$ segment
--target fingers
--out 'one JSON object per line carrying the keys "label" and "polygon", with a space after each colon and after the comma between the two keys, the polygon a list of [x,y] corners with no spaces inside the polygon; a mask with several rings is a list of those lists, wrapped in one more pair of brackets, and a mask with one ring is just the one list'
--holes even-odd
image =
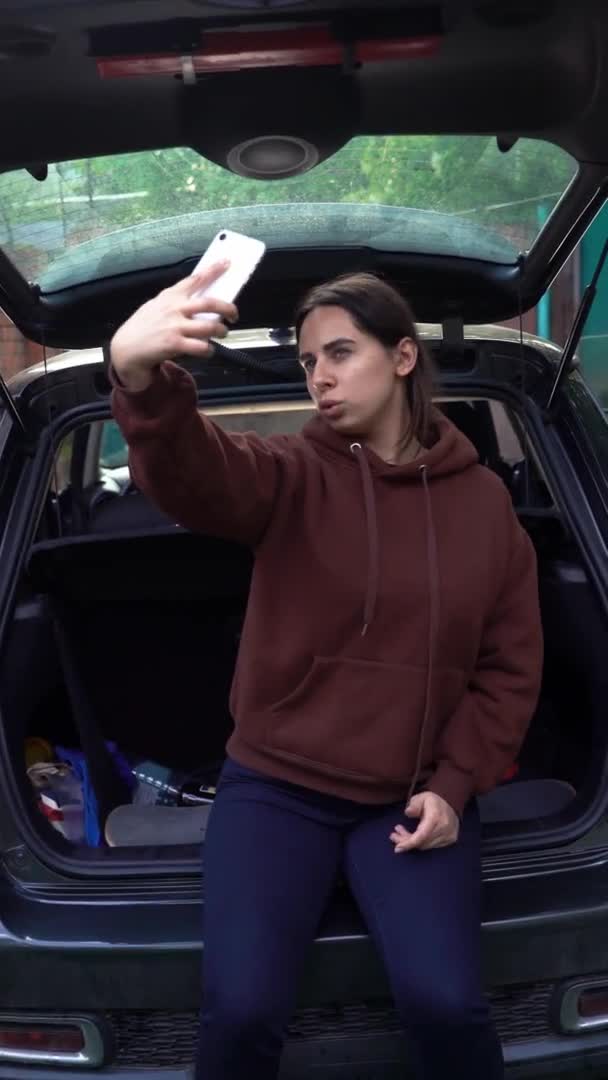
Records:
{"label": "fingers", "polygon": [[217,319],[213,320],[198,320],[190,318],[182,318],[177,325],[177,331],[181,336],[189,338],[196,338],[199,340],[205,340],[213,338],[224,338],[228,334],[229,330],[225,323]]}
{"label": "fingers", "polygon": [[456,842],[457,836],[443,830],[423,831],[419,828],[405,838],[399,834],[393,832],[390,837],[395,846],[395,853],[400,854],[407,851],[416,850],[423,851],[450,846]]}
{"label": "fingers", "polygon": [[207,312],[214,313],[222,317],[232,324],[238,322],[238,310],[234,304],[215,298],[211,295],[207,295],[203,297],[191,297],[179,308],[185,316],[191,318],[195,315]]}
{"label": "fingers", "polygon": [[199,321],[191,319],[183,319],[174,328],[171,337],[171,348],[174,355],[188,355],[192,356],[211,355],[213,348],[213,339],[225,338],[230,329],[222,322],[216,320],[212,321]]}
{"label": "fingers", "polygon": [[[197,275],[193,275],[164,290],[142,306],[119,328],[112,341],[112,356],[115,369],[126,384],[129,380],[129,372],[133,370],[141,376],[141,371],[151,371],[163,361],[180,355],[199,356],[211,355],[212,350],[211,339],[222,339],[229,333],[226,323],[235,323],[238,318],[238,311],[234,304],[209,296],[194,295],[210,284],[222,274],[228,263],[219,262]],[[207,312],[214,318],[197,319],[192,316]]]}
{"label": "fingers", "polygon": [[451,845],[458,839],[459,825],[457,815],[447,802],[435,793],[421,792],[410,800],[404,813],[410,818],[421,818],[414,831],[410,832],[401,824],[397,824],[389,838],[395,846],[395,853],[399,854],[410,850],[427,850]]}
{"label": "fingers", "polygon": [[211,264],[204,269],[194,273],[182,279],[173,287],[176,292],[184,294],[186,296],[194,296],[197,292],[207,288],[220,277],[228,268],[230,264],[228,259]]}
{"label": "fingers", "polygon": [[175,351],[175,356],[185,355],[194,357],[207,356],[211,356],[213,352],[213,342],[206,339],[202,340],[191,337],[184,337]]}
{"label": "fingers", "polygon": [[413,833],[404,838],[395,834],[391,834],[391,839],[395,845],[395,853],[400,854],[404,852],[415,850],[429,850],[450,845],[455,842],[454,838],[449,837],[441,832],[432,831],[426,830],[424,831],[419,828]]}
{"label": "fingers", "polygon": [[428,842],[424,847],[418,850],[427,850],[438,849],[450,846],[455,843],[455,839],[444,836],[440,836],[435,839]]}
{"label": "fingers", "polygon": [[405,813],[410,817],[421,817],[424,810],[425,803],[424,798],[424,793],[421,793],[412,797],[405,809]]}
{"label": "fingers", "polygon": [[399,854],[403,852],[408,851],[425,848],[431,841],[435,839],[436,827],[436,822],[429,817],[425,817],[416,828],[415,831],[410,833],[401,826],[396,826],[391,838],[395,844],[395,852]]}

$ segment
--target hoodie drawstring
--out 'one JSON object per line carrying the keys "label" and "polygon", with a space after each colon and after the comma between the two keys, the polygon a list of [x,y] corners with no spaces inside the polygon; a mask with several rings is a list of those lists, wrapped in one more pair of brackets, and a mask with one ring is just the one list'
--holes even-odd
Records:
{"label": "hoodie drawstring", "polygon": [[[429,606],[426,685],[423,717],[420,729],[415,766],[406,801],[407,806],[413,794],[420,775],[424,741],[431,713],[434,668],[440,613],[440,599],[437,540],[432,509],[432,502],[428,483],[427,466],[423,464],[418,467],[423,486],[425,502],[427,571],[429,592]],[[350,449],[357,461],[361,472],[368,542],[368,573],[361,635],[365,636],[374,616],[377,602],[379,577],[379,553],[378,530],[374,485],[369,462],[359,442],[350,444]]]}
{"label": "hoodie drawstring", "polygon": [[366,520],[368,545],[368,570],[366,594],[365,598],[361,636],[365,636],[374,616],[377,599],[379,576],[379,556],[378,531],[375,496],[372,476],[368,460],[359,443],[352,443],[350,449],[357,459],[361,472]]}
{"label": "hoodie drawstring", "polygon": [[422,479],[425,498],[427,554],[427,569],[429,589],[429,602],[427,675],[425,693],[425,705],[418,743],[416,762],[406,800],[406,807],[412,797],[420,774],[425,736],[431,712],[434,668],[440,613],[440,597],[437,540],[432,510],[432,505],[426,465],[421,465],[419,469]]}

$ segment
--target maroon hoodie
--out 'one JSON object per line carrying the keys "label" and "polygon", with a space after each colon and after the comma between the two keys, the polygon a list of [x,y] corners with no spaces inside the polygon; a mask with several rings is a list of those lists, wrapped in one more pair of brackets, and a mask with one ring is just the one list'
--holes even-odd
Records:
{"label": "maroon hoodie", "polygon": [[130,447],[130,469],[139,488],[177,522],[193,530],[241,542],[255,551],[254,572],[231,697],[235,728],[226,750],[239,763],[281,779],[351,800],[374,804],[405,799],[414,782],[444,797],[459,814],[470,796],[493,788],[515,758],[537,703],[542,665],[542,644],[534,550],[515,516],[507,489],[493,473],[479,465],[475,449],[453,424],[435,412],[436,442],[412,464],[389,466],[371,450],[335,433],[321,417],[314,417],[299,435],[228,434],[198,411],[195,382],[183,369],[165,362],[146,391],[135,393],[114,386],[113,411]]}

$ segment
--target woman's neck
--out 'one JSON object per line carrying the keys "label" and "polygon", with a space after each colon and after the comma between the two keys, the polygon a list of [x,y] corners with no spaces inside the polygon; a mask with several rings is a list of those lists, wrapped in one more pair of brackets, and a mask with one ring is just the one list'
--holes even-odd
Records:
{"label": "woman's neck", "polygon": [[424,450],[424,447],[414,435],[408,442],[406,446],[398,448],[394,457],[386,459],[389,463],[402,465],[407,464],[419,457]]}
{"label": "woman's neck", "polygon": [[409,410],[405,415],[402,410],[393,424],[387,423],[383,425],[381,430],[377,435],[372,433],[366,441],[366,445],[381,459],[390,464],[401,465],[409,463],[419,456],[424,449],[416,436],[412,433],[406,442],[404,442],[404,433],[410,430],[410,417]]}

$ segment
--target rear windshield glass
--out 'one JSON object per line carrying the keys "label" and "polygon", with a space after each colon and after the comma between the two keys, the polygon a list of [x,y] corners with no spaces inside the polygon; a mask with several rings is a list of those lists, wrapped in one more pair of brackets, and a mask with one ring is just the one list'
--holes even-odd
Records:
{"label": "rear windshield glass", "polygon": [[49,293],[73,285],[136,270],[174,264],[201,254],[218,228],[231,228],[258,236],[271,248],[347,246],[392,251],[469,257],[510,264],[531,245],[576,171],[576,162],[559,148],[544,142],[522,139],[507,153],[499,152],[495,138],[476,136],[363,136],[355,138],[332,157],[304,175],[277,181],[244,179],[205,159],[189,148],[173,148],[49,165],[47,179],[37,180],[24,169],[0,175],[0,245],[25,277]]}

